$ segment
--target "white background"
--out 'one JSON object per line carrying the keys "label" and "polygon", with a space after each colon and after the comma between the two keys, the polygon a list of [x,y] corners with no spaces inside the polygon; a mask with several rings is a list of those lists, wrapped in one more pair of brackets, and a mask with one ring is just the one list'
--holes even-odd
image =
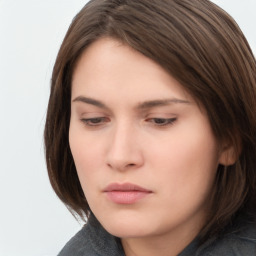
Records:
{"label": "white background", "polygon": [[[0,256],[55,256],[63,246],[81,227],[55,195],[49,184],[44,159],[43,132],[48,97],[51,72],[59,46],[72,19],[87,1],[73,0],[0,0],[0,161]],[[220,5],[234,17],[244,32],[255,54],[256,52],[256,19],[255,15],[256,5],[256,0],[215,0],[214,2]]]}

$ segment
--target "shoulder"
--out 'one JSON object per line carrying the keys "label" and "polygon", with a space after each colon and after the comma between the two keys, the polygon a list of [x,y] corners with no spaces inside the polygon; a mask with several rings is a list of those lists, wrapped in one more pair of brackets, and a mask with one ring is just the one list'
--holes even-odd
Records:
{"label": "shoulder", "polygon": [[118,239],[109,234],[97,221],[94,217],[90,217],[88,222],[74,237],[70,239],[58,255],[59,256],[106,256],[121,256],[125,254],[123,254],[121,245],[119,243]]}
{"label": "shoulder", "polygon": [[201,256],[216,256],[220,255],[231,256],[252,256],[256,255],[256,224],[248,224],[243,227],[226,234],[226,235],[216,239],[207,245],[201,247],[200,252],[196,255]]}

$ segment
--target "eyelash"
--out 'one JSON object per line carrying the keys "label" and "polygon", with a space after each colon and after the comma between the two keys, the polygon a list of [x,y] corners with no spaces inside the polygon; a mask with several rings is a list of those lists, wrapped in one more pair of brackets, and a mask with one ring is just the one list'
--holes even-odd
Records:
{"label": "eyelash", "polygon": [[[178,119],[176,118],[149,118],[144,121],[152,123],[155,126],[160,127],[164,127],[169,125],[173,125],[173,123]],[[93,118],[81,119],[82,122],[87,126],[96,127],[104,124],[108,122],[109,122],[108,118],[104,117],[97,117]]]}
{"label": "eyelash", "polygon": [[84,118],[80,120],[86,125],[89,126],[99,126],[107,122],[108,122],[108,118],[104,117],[96,117],[94,118],[90,118],[84,119]]}
{"label": "eyelash", "polygon": [[146,119],[146,121],[153,123],[154,126],[162,127],[170,125],[174,125],[172,124],[178,119],[176,118],[148,118],[150,119]]}

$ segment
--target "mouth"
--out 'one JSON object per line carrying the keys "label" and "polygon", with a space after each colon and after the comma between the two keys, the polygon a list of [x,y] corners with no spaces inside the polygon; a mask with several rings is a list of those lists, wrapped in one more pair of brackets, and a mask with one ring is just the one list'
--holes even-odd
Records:
{"label": "mouth", "polygon": [[117,184],[119,183],[113,183],[109,185],[102,191],[106,194],[106,195],[109,200],[117,204],[133,204],[142,199],[146,197],[152,193],[152,191],[131,183]]}

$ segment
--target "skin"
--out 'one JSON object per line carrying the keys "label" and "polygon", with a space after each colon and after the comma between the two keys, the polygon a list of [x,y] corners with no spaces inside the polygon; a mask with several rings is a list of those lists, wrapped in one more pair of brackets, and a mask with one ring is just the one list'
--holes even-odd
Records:
{"label": "skin", "polygon": [[[213,133],[206,115],[203,109],[198,107],[194,100],[174,78],[155,62],[121,43],[110,38],[104,38],[95,42],[87,48],[80,58],[73,73],[71,115],[69,138],[70,146],[82,187],[91,209],[96,217],[107,231],[116,236],[120,237],[127,256],[176,255],[184,249],[196,236],[204,224],[207,212],[208,200],[215,177],[218,164],[228,161],[227,153],[217,141]],[[110,200],[103,191],[105,187],[113,182],[122,183],[128,182],[138,185],[151,191],[149,195],[131,204],[119,204]]]}

